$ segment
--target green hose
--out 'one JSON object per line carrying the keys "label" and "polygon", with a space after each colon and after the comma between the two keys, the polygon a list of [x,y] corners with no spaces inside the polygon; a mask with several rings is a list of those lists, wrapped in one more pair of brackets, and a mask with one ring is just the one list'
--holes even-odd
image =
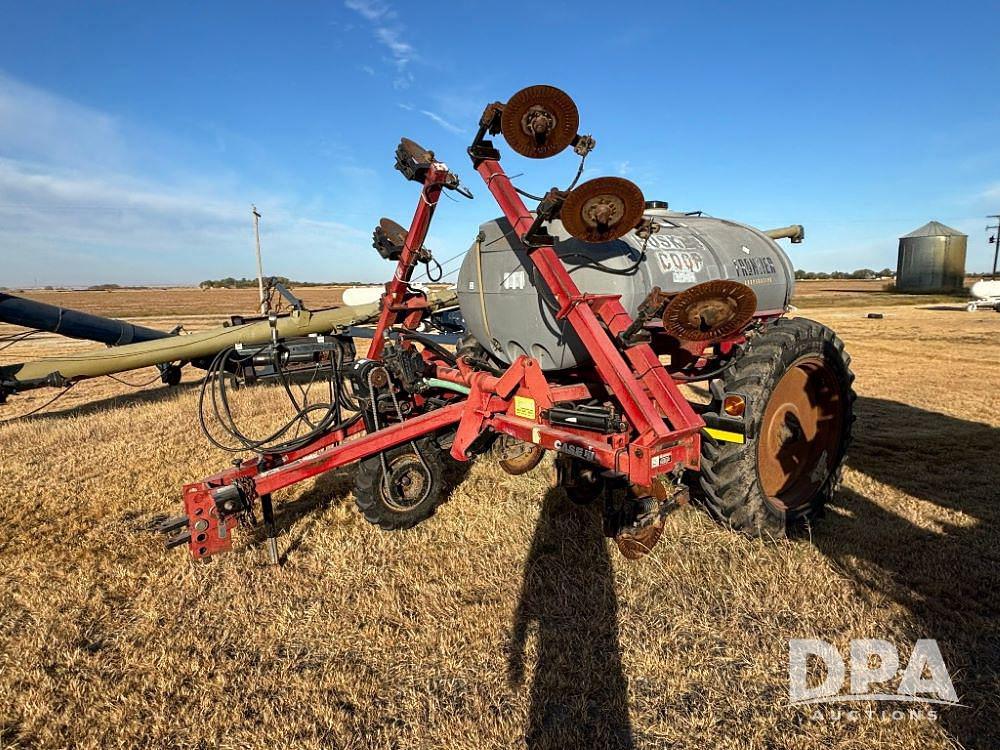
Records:
{"label": "green hose", "polygon": [[438,378],[431,377],[424,379],[424,383],[429,386],[450,390],[467,395],[471,392],[469,387],[458,384]]}

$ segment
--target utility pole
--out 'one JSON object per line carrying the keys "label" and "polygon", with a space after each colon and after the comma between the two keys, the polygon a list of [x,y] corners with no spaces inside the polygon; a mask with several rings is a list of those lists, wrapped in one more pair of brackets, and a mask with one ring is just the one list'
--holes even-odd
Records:
{"label": "utility pole", "polygon": [[254,204],[252,210],[256,244],[256,256],[258,277],[260,314],[266,315],[268,311],[264,292],[263,273],[259,231],[259,220],[262,216],[257,210]]}
{"label": "utility pole", "polygon": [[996,281],[997,275],[998,256],[1000,258],[1000,214],[996,215],[990,215],[986,218],[991,218],[999,220],[997,226],[988,226],[987,231],[994,229],[995,233],[990,239],[994,244],[995,248],[992,275],[992,279]]}

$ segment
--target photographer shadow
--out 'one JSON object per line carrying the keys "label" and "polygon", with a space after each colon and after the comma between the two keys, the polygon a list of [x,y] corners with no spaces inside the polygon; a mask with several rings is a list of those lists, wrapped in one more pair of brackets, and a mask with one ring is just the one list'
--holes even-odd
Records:
{"label": "photographer shadow", "polygon": [[523,583],[513,625],[508,663],[508,679],[513,688],[525,684],[529,635],[534,632],[535,654],[530,691],[530,706],[525,738],[528,748],[632,748],[634,744],[628,709],[628,690],[621,660],[613,572],[599,514],[593,509],[574,506],[559,489],[550,489],[545,495],[524,572]]}

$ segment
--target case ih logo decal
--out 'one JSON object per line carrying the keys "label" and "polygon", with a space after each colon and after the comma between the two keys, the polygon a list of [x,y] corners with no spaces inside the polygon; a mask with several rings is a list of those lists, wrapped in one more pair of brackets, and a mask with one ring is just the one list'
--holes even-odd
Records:
{"label": "case ih logo decal", "polygon": [[560,440],[556,440],[553,445],[557,451],[588,462],[594,462],[596,457],[594,450],[586,446],[577,445],[564,442]]}

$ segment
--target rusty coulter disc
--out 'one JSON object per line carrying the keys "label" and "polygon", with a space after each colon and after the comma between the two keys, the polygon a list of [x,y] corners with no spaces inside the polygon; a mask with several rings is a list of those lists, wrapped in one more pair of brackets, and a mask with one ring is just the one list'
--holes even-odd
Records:
{"label": "rusty coulter disc", "polygon": [[546,85],[537,85],[523,89],[512,96],[505,106],[501,118],[501,131],[508,143],[517,153],[530,158],[546,158],[559,153],[572,143],[576,137],[579,124],[578,110],[572,99],[560,89]]}
{"label": "rusty coulter disc", "polygon": [[510,475],[520,475],[529,472],[538,465],[544,456],[545,451],[541,446],[516,440],[509,436],[504,435],[497,442],[495,448],[501,468]]}
{"label": "rusty coulter disc", "polygon": [[662,520],[638,530],[631,530],[620,533],[615,536],[615,541],[622,555],[629,560],[636,560],[647,555],[660,539],[663,531],[663,522]]}
{"label": "rusty coulter disc", "polygon": [[642,217],[645,203],[641,190],[631,181],[617,177],[603,177],[587,181],[570,192],[562,206],[560,216],[566,230],[574,237],[586,242],[605,242],[617,239],[636,227]]}
{"label": "rusty coulter disc", "polygon": [[755,293],[748,286],[729,280],[712,280],[694,286],[676,295],[668,304],[663,316],[664,331],[682,341],[717,341],[740,332],[751,320],[756,310],[757,302]]}
{"label": "rusty coulter disc", "polygon": [[632,510],[640,514],[627,525],[617,530],[614,539],[622,555],[630,560],[636,560],[648,554],[660,539],[663,532],[666,513],[670,504],[661,502],[652,497],[640,497],[633,500],[634,504]]}
{"label": "rusty coulter disc", "polygon": [[434,162],[434,156],[433,152],[426,149],[414,141],[404,137],[401,140],[401,146],[406,153],[417,162],[424,163]]}
{"label": "rusty coulter disc", "polygon": [[401,225],[388,218],[384,217],[380,219],[379,225],[391,243],[399,247],[404,245],[408,232]]}

